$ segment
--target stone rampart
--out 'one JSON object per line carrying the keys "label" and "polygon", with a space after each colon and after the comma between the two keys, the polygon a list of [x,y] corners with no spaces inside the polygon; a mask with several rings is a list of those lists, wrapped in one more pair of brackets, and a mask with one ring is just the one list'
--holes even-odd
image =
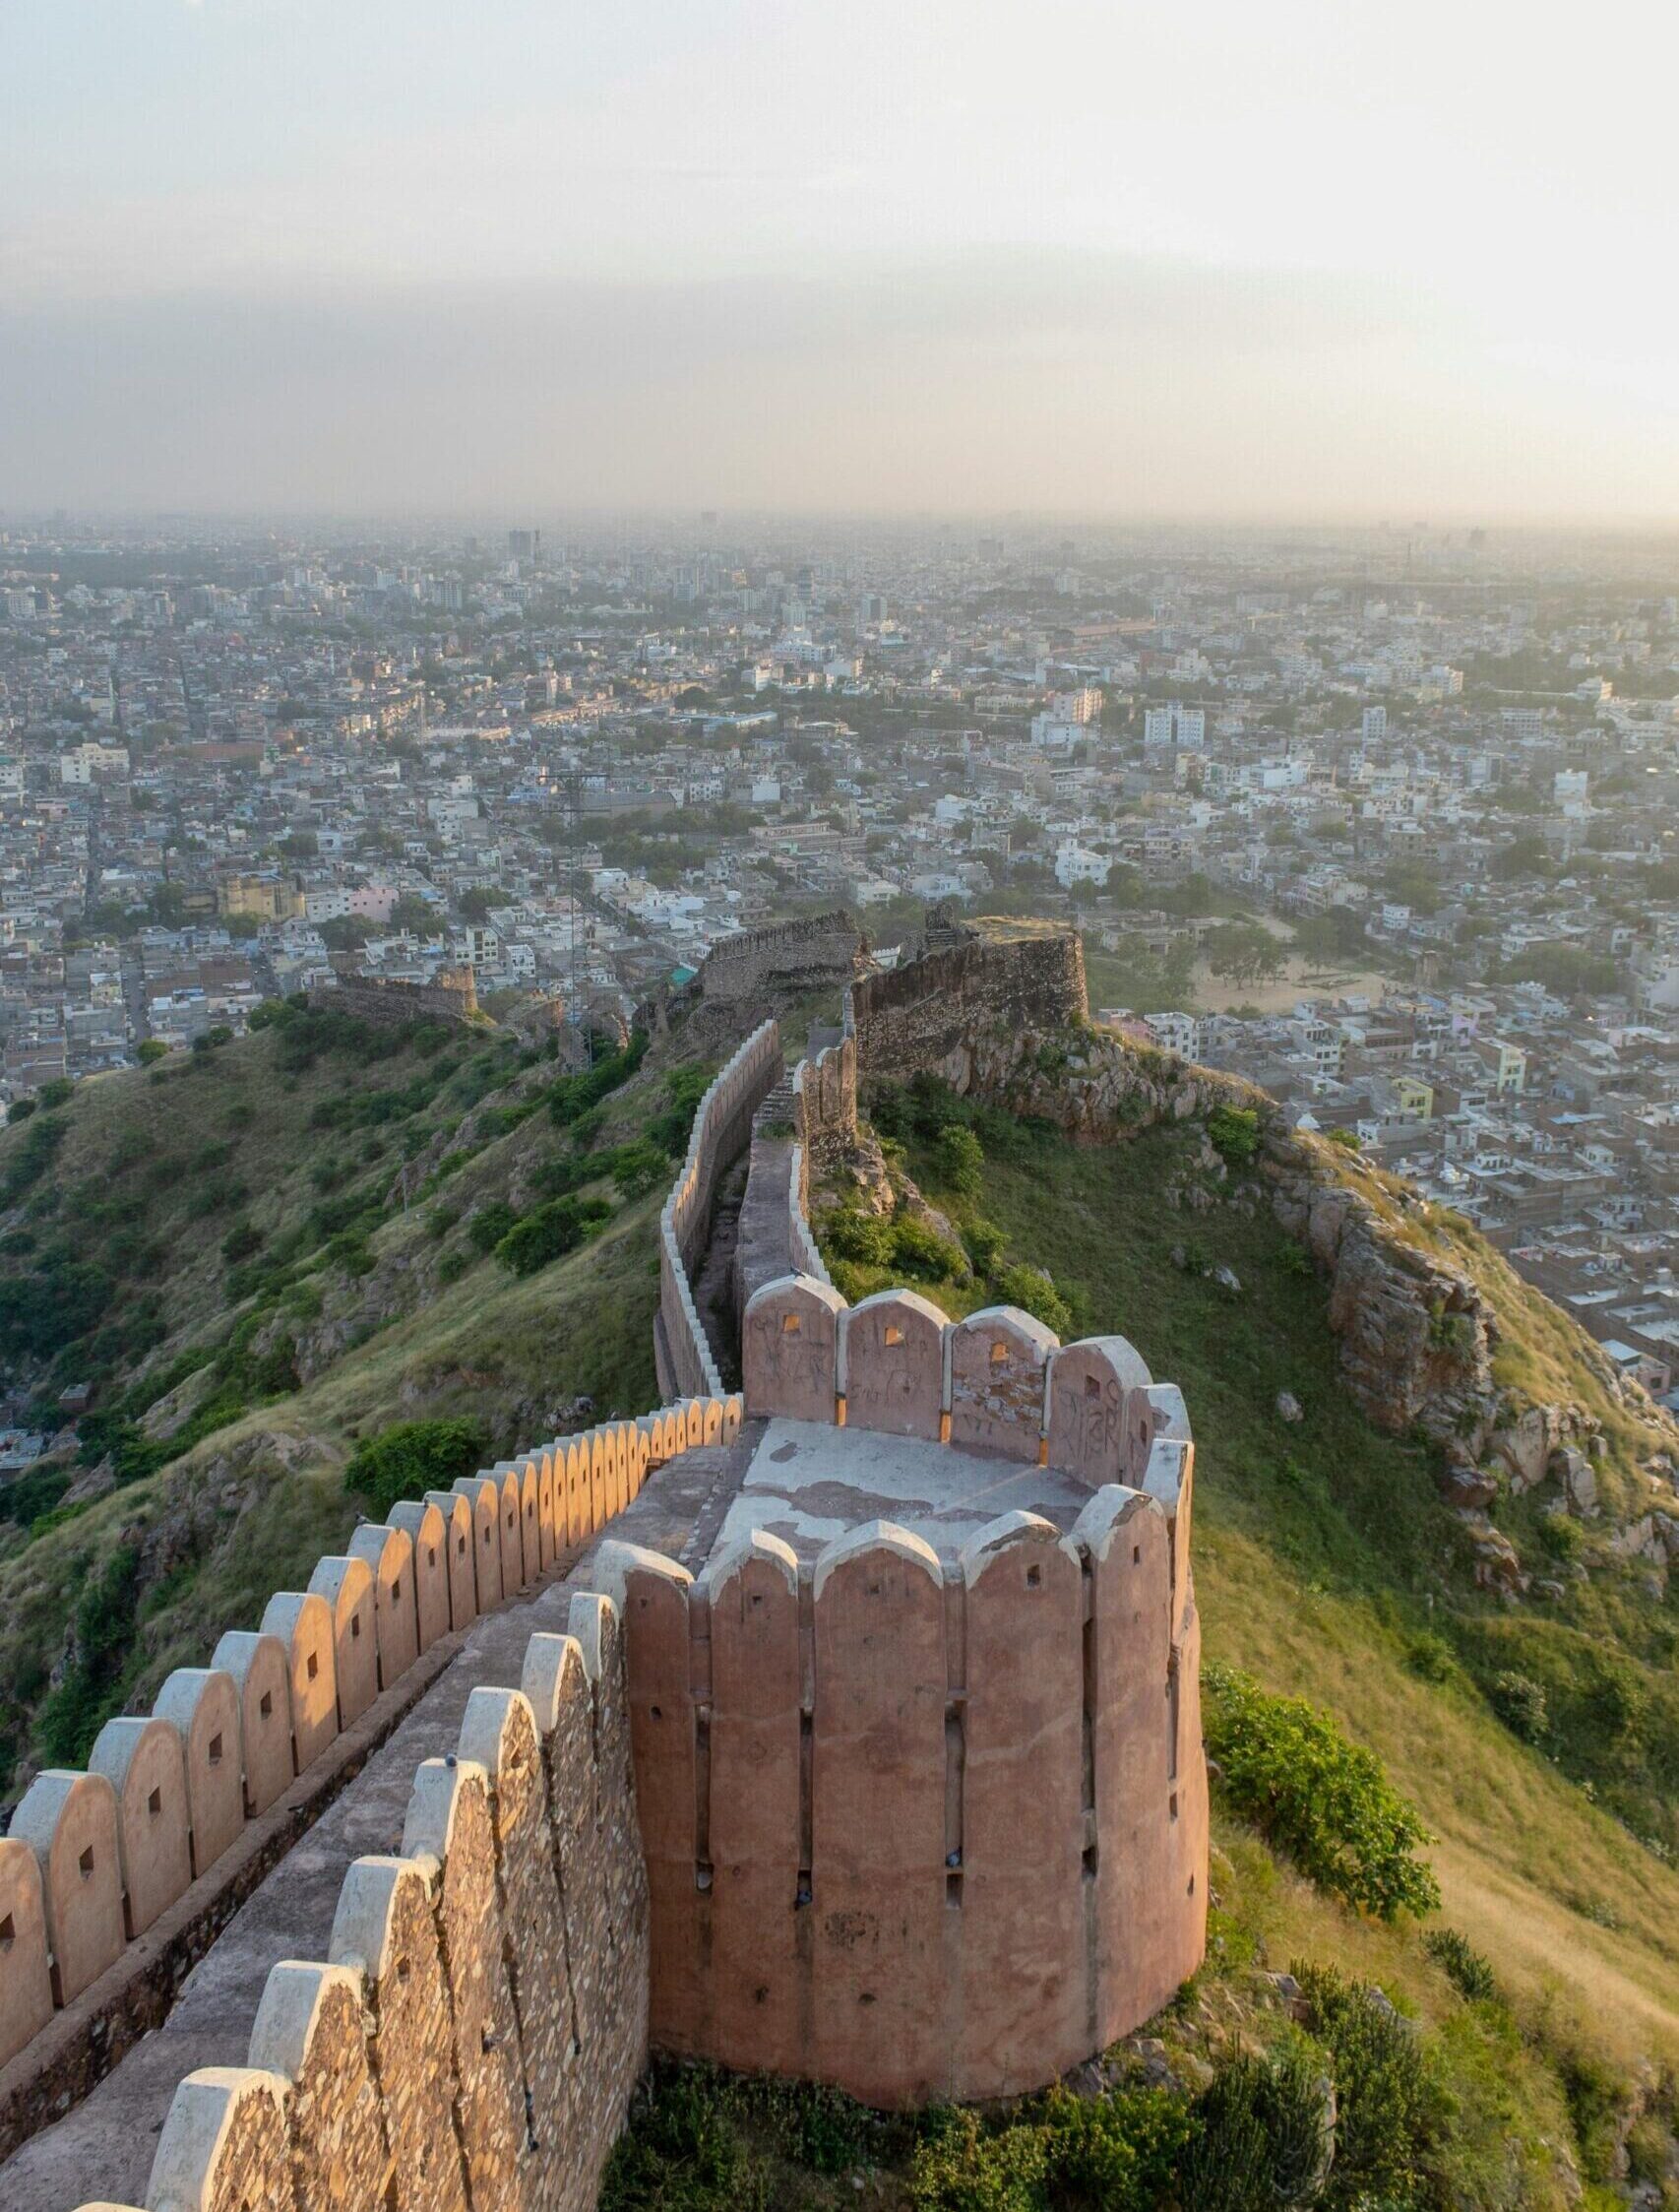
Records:
{"label": "stone rampart", "polygon": [[342,1880],[326,1961],[283,1960],[271,1968],[247,2048],[182,2080],[158,2135],[146,2202],[168,2212],[317,2212],[328,2204],[405,2212],[467,2212],[474,2207],[589,2212],[646,2058],[650,1981],[648,1890],[630,1777],[628,1688],[620,1614],[603,1596],[574,1592],[565,1632],[530,1638],[519,1686],[472,1690],[453,1757],[428,1759],[416,1769],[398,1854],[355,1860]]}
{"label": "stone rampart", "polygon": [[715,1357],[695,1303],[691,1279],[707,1242],[717,1180],[750,1139],[753,1111],[782,1076],[781,1045],[776,1021],[764,1022],[728,1060],[704,1095],[694,1120],[687,1154],[660,1218],[660,1293],[655,1348],[660,1386],[671,1396],[724,1395]]}
{"label": "stone rampart", "polygon": [[31,1782],[0,1846],[0,1914],[11,1939],[0,1951],[0,2156],[111,2066],[129,2043],[163,2016],[179,1981],[272,1860],[239,1848],[249,1824],[265,1822],[286,1838],[291,1796],[306,1797],[381,1697],[425,1675],[421,1664],[432,1647],[529,1587],[568,1549],[587,1541],[638,1494],[650,1468],[737,1433],[742,1402],[717,1396],[554,1440],[425,1499],[399,1502],[385,1526],[360,1525],[345,1554],[321,1560],[307,1590],[272,1597],[259,1631],[224,1634],[209,1668],[177,1670],[160,1688],[152,1714],[109,1721],[93,1748],[88,1774],[49,1769]]}
{"label": "stone rampart", "polygon": [[850,981],[867,964],[867,948],[853,916],[841,908],[827,913],[748,929],[720,939],[706,957],[699,972],[698,988],[704,1004],[748,1007],[760,1004],[773,993],[823,988]]}
{"label": "stone rampart", "polygon": [[475,1020],[478,1013],[474,971],[469,967],[438,970],[431,980],[423,983],[372,976],[335,962],[336,985],[311,994],[314,1005],[341,1010],[379,1026],[397,1026],[410,1021],[427,1020],[464,1023]]}
{"label": "stone rampart", "polygon": [[808,1160],[823,1166],[835,1152],[847,1148],[856,1137],[858,1051],[854,1010],[854,990],[846,990],[840,1039],[800,1062],[794,1076],[794,1126]]}
{"label": "stone rampart", "polygon": [[830,1543],[804,1570],[787,1543],[764,1528],[716,1551],[698,1580],[665,1556],[609,1541],[595,1570],[625,1612],[633,1755],[653,1926],[652,2043],[667,2052],[834,2083],[875,2106],[991,2098],[1035,2089],[1151,2016],[1200,1963],[1205,1943],[1208,1815],[1198,1698],[1199,1631],[1191,1589],[1175,1583],[1172,1512],[1137,1486],[1097,1485],[1070,1534],[1035,1513],[1012,1512],[983,1527],[952,1565],[906,1528],[874,1520]]}
{"label": "stone rampart", "polygon": [[980,918],[964,925],[957,938],[896,968],[859,979],[850,991],[857,1067],[868,1077],[904,1076],[923,1069],[942,1071],[945,1061],[976,1036],[1052,1031],[1082,1023],[1088,1015],[1083,950],[1077,930],[1049,922]]}

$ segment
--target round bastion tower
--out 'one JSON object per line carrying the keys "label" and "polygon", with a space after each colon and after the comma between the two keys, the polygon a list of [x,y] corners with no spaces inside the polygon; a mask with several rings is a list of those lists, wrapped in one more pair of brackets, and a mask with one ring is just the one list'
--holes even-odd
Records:
{"label": "round bastion tower", "polygon": [[916,1293],[890,1290],[850,1307],[825,1281],[796,1273],[758,1288],[742,1315],[745,1405],[753,1456],[699,1572],[623,1543],[602,1548],[597,1578],[623,1609],[638,1807],[651,1906],[651,2040],[669,2052],[830,2082],[876,2106],[999,2097],[1037,2088],[1150,2018],[1199,1965],[1205,1945],[1209,1807],[1199,1710],[1199,1627],[1189,1559],[1193,1447],[1183,1399],[1119,1336],[1065,1345],[1024,1311],[996,1306],[954,1323]]}

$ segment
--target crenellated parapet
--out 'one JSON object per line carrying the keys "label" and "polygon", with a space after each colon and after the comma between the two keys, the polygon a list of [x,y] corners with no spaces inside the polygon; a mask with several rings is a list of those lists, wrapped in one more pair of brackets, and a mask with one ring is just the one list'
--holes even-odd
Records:
{"label": "crenellated parapet", "polygon": [[[177,1669],[160,1687],[150,1714],[118,1716],[101,1729],[84,1773],[51,1769],[36,1776],[18,1806],[0,1852],[0,2067],[13,2060],[1,2132],[9,2148],[60,2095],[54,2074],[31,2075],[34,2038],[81,1998],[95,2006],[84,2026],[98,2050],[84,2063],[71,2044],[51,2061],[82,2083],[117,2054],[110,2020],[95,2009],[99,1984],[120,1970],[141,1937],[179,1946],[184,1964],[199,1955],[263,1864],[262,1838],[300,1784],[310,1791],[335,1765],[366,1754],[362,1731],[395,1692],[418,1696],[458,1638],[479,1618],[532,1590],[565,1554],[588,1543],[638,1495],[650,1472],[693,1448],[733,1440],[743,1416],[739,1397],[698,1398],[551,1441],[422,1498],[396,1503],[386,1523],[359,1525],[344,1551],[319,1560],[305,1590],[274,1594],[256,1630],[228,1630],[205,1667]],[[112,1995],[128,2041],[165,2010],[177,1977],[164,1974],[154,1998]]]}
{"label": "crenellated parapet", "polygon": [[181,2080],[159,2130],[145,2201],[161,2212],[314,2212],[328,2204],[418,2212],[464,2212],[486,2205],[589,2212],[648,2053],[649,1903],[630,1779],[628,1693],[620,1619],[609,1599],[580,1589],[571,1596],[564,1631],[529,1638],[518,1686],[473,1688],[451,1755],[417,1765],[396,1853],[355,1859],[342,1880],[325,1960],[282,1959],[270,1968],[246,2047]]}

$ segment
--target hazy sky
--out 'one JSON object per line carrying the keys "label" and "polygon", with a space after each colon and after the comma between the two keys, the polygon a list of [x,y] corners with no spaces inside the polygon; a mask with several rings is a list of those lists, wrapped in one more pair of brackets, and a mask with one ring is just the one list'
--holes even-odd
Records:
{"label": "hazy sky", "polygon": [[1675,14],[1647,0],[1516,7],[1511,0],[0,0],[0,511],[31,504],[489,511],[605,504],[1144,514],[1679,520],[1679,287],[1673,281]]}

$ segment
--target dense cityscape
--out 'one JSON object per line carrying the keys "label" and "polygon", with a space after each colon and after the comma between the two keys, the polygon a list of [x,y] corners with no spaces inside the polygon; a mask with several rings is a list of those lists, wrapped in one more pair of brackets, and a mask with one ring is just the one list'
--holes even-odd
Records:
{"label": "dense cityscape", "polygon": [[0,538],[0,1028],[7,1111],[22,1116],[62,1086],[241,1030],[263,1000],[372,980],[464,991],[492,1013],[537,1002],[577,1050],[691,973],[727,934],[777,916],[848,906],[883,955],[937,902],[971,911],[1076,914],[1099,1020],[1267,1086],[1305,1126],[1334,1131],[1470,1218],[1658,1396],[1672,1390],[1679,1334],[1679,866],[1668,822],[1679,782],[1679,609],[1658,550],[1467,531],[1206,535],[725,526],[711,516],[662,530],[354,533],[14,524]]}

